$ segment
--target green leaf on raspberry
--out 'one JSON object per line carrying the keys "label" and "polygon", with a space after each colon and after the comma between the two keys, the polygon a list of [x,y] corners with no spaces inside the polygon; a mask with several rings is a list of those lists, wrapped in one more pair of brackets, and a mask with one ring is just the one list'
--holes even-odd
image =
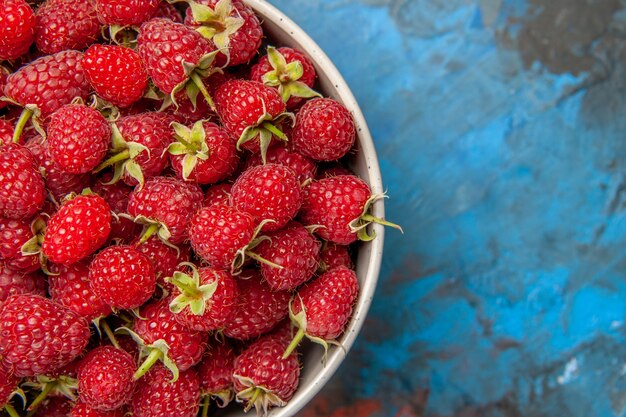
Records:
{"label": "green leaf on raspberry", "polygon": [[[171,102],[177,107],[175,95],[179,92],[185,89],[188,96],[195,108],[196,100],[199,91],[214,112],[216,110],[214,102],[204,84],[203,79],[217,72],[222,72],[222,69],[214,67],[215,58],[220,51],[216,50],[201,57],[197,64],[184,61],[181,64],[187,78],[174,87],[170,95]],[[186,88],[190,84],[194,84],[193,88]]]}
{"label": "green leaf on raspberry", "polygon": [[370,235],[367,230],[367,228],[370,224],[375,223],[395,228],[403,233],[403,229],[399,225],[374,216],[369,213],[371,206],[377,201],[388,197],[384,194],[374,194],[366,201],[361,215],[357,218],[352,220],[349,224],[349,226],[352,232],[357,233],[359,240],[366,241],[370,241],[376,238],[376,233],[373,229]]}
{"label": "green leaf on raspberry", "polygon": [[259,138],[259,146],[263,164],[266,164],[266,157],[272,138],[287,142],[288,138],[279,127],[286,119],[290,119],[292,127],[295,123],[295,117],[293,113],[289,112],[285,112],[273,118],[265,109],[265,103],[263,103],[264,111],[255,124],[246,127],[237,142],[237,149],[241,151],[241,147],[243,144]]}
{"label": "green leaf on raspberry", "polygon": [[169,346],[164,339],[157,340],[153,343],[148,345],[137,333],[126,327],[121,327],[116,330],[116,333],[127,333],[138,344],[140,352],[140,359],[145,358],[133,376],[135,380],[139,379],[149,371],[153,365],[160,361],[172,372],[172,378],[170,382],[176,382],[179,377],[179,372],[178,368],[168,355],[169,351]]}
{"label": "green leaf on raspberry", "polygon": [[273,87],[277,87],[283,101],[286,102],[292,97],[310,98],[315,97],[323,97],[300,80],[302,78],[304,71],[301,61],[294,61],[288,64],[283,55],[274,47],[268,46],[267,50],[268,54],[268,60],[273,69],[262,76],[262,80],[264,84]]}
{"label": "green leaf on raspberry", "polygon": [[212,40],[218,49],[222,50],[227,59],[230,59],[229,55],[230,37],[239,31],[239,30],[245,23],[244,19],[238,16],[231,16],[233,9],[231,0],[220,0],[213,10],[208,6],[189,0],[189,4],[194,20],[202,25],[195,29],[204,37]]}
{"label": "green leaf on raspberry", "polygon": [[184,272],[180,271],[176,271],[172,277],[166,279],[166,281],[171,283],[180,289],[181,293],[170,302],[170,310],[174,313],[178,314],[188,306],[191,312],[195,315],[204,315],[206,308],[206,303],[211,299],[217,288],[218,284],[218,277],[215,273],[215,280],[208,284],[200,285],[200,276],[196,266],[188,262],[182,262],[179,266],[185,266],[191,269],[191,276]]}

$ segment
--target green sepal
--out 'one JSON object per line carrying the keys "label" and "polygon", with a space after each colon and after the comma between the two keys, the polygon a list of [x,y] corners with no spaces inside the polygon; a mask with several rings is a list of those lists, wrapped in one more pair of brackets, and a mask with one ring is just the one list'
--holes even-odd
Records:
{"label": "green sepal", "polygon": [[228,61],[230,60],[229,48],[230,42],[230,37],[238,31],[245,23],[244,19],[239,16],[231,16],[233,8],[231,0],[220,0],[213,9],[205,5],[190,1],[189,3],[193,18],[197,22],[201,24],[196,30],[204,37],[213,41],[217,48],[226,56]]}
{"label": "green sepal", "polygon": [[263,164],[266,164],[266,155],[272,138],[274,137],[287,143],[288,139],[284,133],[278,127],[285,119],[289,118],[291,121],[292,127],[295,122],[295,117],[293,113],[285,112],[273,118],[265,109],[265,104],[264,107],[264,112],[259,118],[255,124],[246,127],[237,142],[237,150],[241,151],[241,146],[245,143],[249,142],[259,137],[259,146]]}
{"label": "green sepal", "polygon": [[21,248],[21,252],[22,256],[35,255],[41,254],[41,246],[43,243],[43,239],[46,231],[47,225],[46,221],[43,218],[41,214],[35,218],[31,223],[30,227],[33,237],[23,244]]}
{"label": "green sepal", "polygon": [[234,398],[235,394],[233,388],[229,388],[216,392],[206,392],[202,395],[209,396],[215,399],[218,407],[221,408],[225,408]]}
{"label": "green sepal", "polygon": [[[29,388],[33,388],[38,391],[47,391],[47,395],[59,396],[63,396],[73,401],[77,401],[78,379],[63,375],[56,377],[51,377],[43,375],[39,375],[33,380],[27,381],[22,384],[22,387]],[[37,406],[39,404],[32,403],[29,408]]]}
{"label": "green sepal", "polygon": [[170,310],[176,314],[180,313],[185,307],[189,306],[190,311],[195,315],[199,316],[204,314],[206,310],[206,303],[213,297],[218,285],[218,277],[216,273],[215,279],[208,284],[200,285],[200,275],[195,265],[187,262],[183,262],[178,266],[187,266],[193,271],[191,276],[181,271],[176,271],[172,277],[165,279],[180,289],[181,293],[170,302]]}
{"label": "green sepal", "polygon": [[134,217],[124,213],[120,213],[119,216],[122,217],[127,218],[136,223],[144,226],[141,237],[140,242],[143,243],[154,234],[165,244],[177,250],[179,249],[168,240],[171,238],[171,233],[166,225],[158,220],[149,218],[145,216],[141,215]]}
{"label": "green sepal", "polygon": [[262,80],[264,84],[273,87],[277,87],[283,101],[286,102],[292,97],[310,98],[315,97],[322,97],[322,96],[300,80],[305,72],[301,61],[294,61],[288,64],[284,57],[276,48],[269,46],[267,49],[268,60],[273,69],[262,76]]}
{"label": "green sepal", "polygon": [[270,390],[263,386],[257,386],[252,379],[234,373],[233,377],[237,379],[239,383],[247,388],[237,393],[236,398],[238,402],[246,402],[244,412],[249,411],[253,406],[256,410],[258,415],[266,416],[270,407],[284,407],[287,403]]}
{"label": "green sepal", "polygon": [[375,239],[376,233],[373,229],[371,233],[368,233],[367,228],[370,224],[375,223],[395,228],[403,233],[403,229],[399,225],[374,216],[368,213],[372,204],[379,200],[388,197],[384,194],[373,194],[366,202],[360,216],[352,220],[349,224],[350,229],[352,232],[357,234],[358,239],[366,242]]}
{"label": "green sepal", "polygon": [[162,361],[165,367],[171,371],[173,376],[170,382],[176,382],[179,377],[179,372],[178,368],[168,355],[169,351],[169,346],[164,339],[160,339],[149,345],[136,333],[127,327],[120,327],[114,333],[127,333],[138,344],[140,353],[140,359],[146,358],[142,364],[138,368],[134,375],[134,379],[137,380],[147,373],[152,366],[158,361]]}
{"label": "green sepal", "polygon": [[283,269],[283,266],[274,263],[263,258],[251,251],[262,242],[266,240],[272,241],[270,237],[263,235],[259,236],[260,233],[264,225],[268,223],[275,223],[275,221],[271,219],[263,219],[256,228],[250,241],[250,242],[238,250],[231,264],[231,274],[236,275],[240,273],[243,266],[248,258],[254,259],[257,261],[278,269]]}
{"label": "green sepal", "polygon": [[206,133],[203,126],[204,120],[195,122],[191,129],[181,124],[174,122],[171,125],[174,130],[177,141],[170,144],[167,150],[171,155],[185,155],[183,162],[183,179],[187,180],[196,166],[199,160],[208,160],[210,152],[206,140]]}
{"label": "green sepal", "polygon": [[[186,78],[174,87],[169,96],[172,103],[177,109],[178,105],[176,100],[176,96],[181,90],[185,89],[195,109],[196,105],[197,93],[201,93],[213,111],[216,109],[213,101],[202,80],[213,74],[219,72],[224,72],[220,69],[213,66],[216,56],[220,51],[216,50],[201,57],[197,64],[184,61],[181,63]],[[193,84],[195,88],[187,88],[187,84]]]}

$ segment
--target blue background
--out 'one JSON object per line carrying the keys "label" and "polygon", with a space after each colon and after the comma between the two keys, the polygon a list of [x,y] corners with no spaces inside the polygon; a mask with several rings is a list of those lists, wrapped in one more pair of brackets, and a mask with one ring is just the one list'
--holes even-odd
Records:
{"label": "blue background", "polygon": [[626,349],[624,344],[626,209],[626,8],[617,0],[270,0],[305,29],[333,59],[360,102],[374,136],[388,193],[387,217],[404,225],[405,235],[389,230],[380,285],[364,330],[347,361],[327,388],[300,416],[392,417],[439,416],[478,417],[563,416],[626,416]]}

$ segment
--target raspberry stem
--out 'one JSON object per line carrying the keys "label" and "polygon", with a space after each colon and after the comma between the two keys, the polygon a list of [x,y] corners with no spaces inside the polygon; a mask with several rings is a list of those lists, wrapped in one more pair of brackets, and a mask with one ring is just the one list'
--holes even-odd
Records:
{"label": "raspberry stem", "polygon": [[115,155],[101,163],[98,167],[95,168],[94,172],[99,172],[106,168],[115,164],[118,162],[126,160],[130,158],[130,150],[127,149]]}
{"label": "raspberry stem", "polygon": [[101,323],[102,324],[102,328],[104,331],[108,338],[116,349],[120,349],[120,346],[115,337],[110,327],[107,322],[103,320]]}
{"label": "raspberry stem", "polygon": [[202,412],[201,417],[208,417],[208,413],[210,401],[210,396],[207,395],[204,400],[202,408]]}
{"label": "raspberry stem", "polygon": [[137,246],[142,244],[144,243],[159,230],[160,226],[159,224],[153,223],[154,224],[150,224],[150,225],[142,235],[142,236],[137,244]]}
{"label": "raspberry stem", "polygon": [[28,408],[29,412],[33,410],[40,405],[41,402],[45,400],[47,396],[54,387],[56,385],[53,383],[48,383],[37,397],[36,397]]}
{"label": "raspberry stem", "polygon": [[271,267],[279,269],[283,269],[283,266],[277,264],[263,258],[259,255],[253,252],[250,252],[246,251],[246,255],[251,258],[263,264],[265,264]]}
{"label": "raspberry stem", "polygon": [[283,354],[282,358],[284,359],[288,358],[291,353],[293,352],[305,335],[305,330],[299,327],[298,331],[287,348]]}
{"label": "raspberry stem", "polygon": [[135,373],[133,376],[134,380],[138,380],[150,370],[153,365],[161,359],[162,359],[164,355],[162,351],[158,349],[153,349],[145,360]]}
{"label": "raspberry stem", "polygon": [[248,412],[255,404],[258,398],[258,397],[262,392],[261,388],[256,388],[252,396],[248,401],[246,407],[244,408],[244,412]]}
{"label": "raspberry stem", "polygon": [[20,417],[16,410],[14,408],[11,404],[7,403],[4,407],[5,411],[9,414],[10,417]]}
{"label": "raspberry stem", "polygon": [[214,103],[200,76],[200,75],[193,71],[190,76],[191,81],[193,82],[200,91],[205,99],[207,103],[213,111],[217,111]]}
{"label": "raspberry stem", "polygon": [[33,115],[33,111],[27,108],[24,108],[16,125],[14,132],[13,139],[13,143],[19,143],[19,140],[22,134],[23,130],[27,123]]}
{"label": "raspberry stem", "polygon": [[262,123],[261,127],[269,131],[275,136],[281,139],[282,140],[286,140],[287,138],[285,134],[278,128],[272,124],[268,122],[263,122],[265,123]]}

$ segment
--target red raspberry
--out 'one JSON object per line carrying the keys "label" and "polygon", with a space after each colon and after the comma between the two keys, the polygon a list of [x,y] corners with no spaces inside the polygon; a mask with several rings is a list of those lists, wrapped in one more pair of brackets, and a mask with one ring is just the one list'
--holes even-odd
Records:
{"label": "red raspberry", "polygon": [[264,159],[272,138],[283,140],[287,139],[278,127],[284,119],[285,105],[278,92],[274,89],[257,82],[235,79],[222,84],[217,90],[214,96],[217,112],[223,125],[233,137],[238,138],[238,146],[256,153],[260,153]]}
{"label": "red raspberry", "polygon": [[[14,131],[14,127],[13,123],[3,118],[0,118],[0,146],[11,143],[13,137]],[[0,92],[3,91],[3,87],[0,83]],[[0,103],[6,104],[6,102],[0,101]],[[0,104],[0,108],[2,108],[2,104]]]}
{"label": "red raspberry", "polygon": [[265,223],[262,230],[271,231],[282,229],[298,212],[302,202],[300,185],[293,170],[283,165],[267,164],[250,168],[240,175],[232,187],[230,199],[232,205],[238,209],[252,215],[257,223],[267,220],[272,220],[272,222]]}
{"label": "red raspberry", "polygon": [[9,269],[4,263],[0,263],[0,309],[3,303],[12,295],[29,294],[44,296],[46,295],[46,282],[43,276],[39,273],[26,273]]}
{"label": "red raspberry", "polygon": [[220,66],[225,65],[227,61],[230,66],[240,65],[248,62],[255,57],[260,46],[263,36],[262,28],[259,20],[252,9],[239,0],[197,0],[190,3],[190,7],[186,10],[185,24],[194,27],[204,36],[216,43],[217,48],[228,52],[224,54],[220,52],[217,58]]}
{"label": "red raspberry", "polygon": [[58,305],[49,300],[37,295],[16,295],[8,298],[0,309],[0,354],[11,371],[18,377],[32,376],[50,373],[68,364],[80,354],[86,346],[90,336],[88,322],[69,309]]}
{"label": "red raspberry", "polygon": [[17,388],[19,383],[20,383],[20,379],[16,377],[5,368],[0,360],[0,407],[9,402],[10,397]]}
{"label": "red raspberry", "polygon": [[349,244],[357,240],[358,236],[356,230],[350,226],[358,222],[372,196],[368,185],[362,180],[355,176],[342,175],[318,180],[303,189],[303,200],[300,217],[305,225],[316,225],[323,226],[315,230],[316,234],[326,240],[340,244]]}
{"label": "red raspberry", "polygon": [[[40,405],[36,410],[33,417],[71,417],[70,414],[72,410],[73,404],[68,398],[64,397],[47,397]],[[80,416],[74,416],[77,417],[82,417]]]}
{"label": "red raspberry", "polygon": [[342,266],[350,269],[354,268],[351,258],[348,246],[340,245],[330,242],[324,242],[320,254],[320,268],[322,272]]}
{"label": "red raspberry", "polygon": [[48,139],[48,151],[59,168],[68,173],[80,174],[89,172],[95,168],[106,154],[111,140],[111,128],[105,118],[97,111],[90,107],[80,104],[70,104],[62,107],[52,115],[47,129]]}
{"label": "red raspberry", "polygon": [[[116,166],[116,170],[124,172],[123,181],[129,185],[143,184],[143,180],[159,175],[168,166],[168,158],[165,151],[173,139],[173,133],[170,127],[171,117],[161,113],[150,112],[124,117],[118,120],[116,124],[123,138],[124,144],[119,144],[120,148],[112,151],[124,154]],[[140,147],[141,150],[134,154],[134,147]]]}
{"label": "red raspberry", "polygon": [[69,415],[64,415],[63,417],[123,417],[127,414],[124,409],[119,409],[111,411],[99,411],[90,407],[82,402],[82,396],[79,401],[73,407]]}
{"label": "red raspberry", "polygon": [[273,290],[292,290],[312,278],[319,264],[320,243],[299,223],[292,222],[283,229],[267,234],[270,239],[262,242],[255,250],[262,258],[282,267],[280,269],[261,262],[260,267],[264,279]]}
{"label": "red raspberry", "polygon": [[259,336],[269,331],[287,316],[290,293],[286,291],[272,291],[267,284],[261,281],[260,274],[256,271],[242,271],[241,276],[247,278],[238,281],[239,291],[238,309],[224,330],[224,334],[229,337],[240,340],[248,340]]}
{"label": "red raspberry", "polygon": [[[299,183],[302,184],[306,181],[313,180],[316,176],[317,166],[314,161],[296,152],[291,151],[284,147],[278,146],[268,149],[266,156],[266,162],[269,163],[281,165],[289,167],[296,173]],[[263,162],[260,154],[251,154],[246,163],[246,168],[250,168],[254,166],[262,165]]]}
{"label": "red raspberry", "polygon": [[105,302],[113,308],[124,309],[133,309],[140,306],[150,299],[155,290],[156,284],[156,277],[153,265],[148,257],[131,246],[110,246],[97,254],[89,266],[89,278],[93,291]]}
{"label": "red raspberry", "polygon": [[49,266],[53,274],[48,277],[50,297],[53,301],[68,308],[89,321],[108,316],[112,312],[110,307],[95,293],[91,286],[89,275],[89,268],[87,262],[78,262],[69,266],[55,265]]}
{"label": "red raspberry", "polygon": [[231,379],[233,372],[234,361],[236,357],[236,353],[228,341],[224,341],[223,343],[211,342],[204,356],[197,368],[200,378],[200,386],[202,395],[216,398],[220,407],[225,407],[234,397],[233,384]]}
{"label": "red raspberry", "polygon": [[200,391],[200,384],[198,374],[194,368],[180,373],[179,379],[175,382],[171,382],[171,373],[161,365],[157,363],[146,376],[139,381],[131,403],[131,408],[134,417],[196,417],[199,411]]}
{"label": "red raspberry", "polygon": [[36,20],[35,16],[30,6],[23,0],[0,0],[0,60],[9,60],[18,58],[27,52],[34,39]]}
{"label": "red raspberry", "polygon": [[158,8],[159,0],[95,0],[95,5],[98,17],[103,24],[108,25],[116,25],[123,26],[138,25],[151,18]]}
{"label": "red raspberry", "polygon": [[220,183],[208,187],[206,191],[203,205],[206,207],[216,204],[229,204],[230,192],[232,188],[232,183]]}
{"label": "red raspberry", "polygon": [[3,259],[7,267],[11,269],[27,273],[37,271],[40,267],[39,257],[35,254],[22,255],[22,246],[33,238],[33,234],[30,222],[22,220],[16,220],[0,218],[0,259]]}
{"label": "red raspberry", "polygon": [[315,83],[316,77],[316,72],[312,63],[304,53],[288,47],[275,48],[270,46],[268,49],[268,54],[259,59],[258,63],[252,67],[250,78],[253,81],[263,82],[266,85],[276,88],[279,92],[288,109],[293,109],[303,102],[303,98],[309,98],[321,95],[311,89]]}
{"label": "red raspberry", "polygon": [[49,220],[42,247],[43,254],[54,263],[65,265],[70,265],[92,254],[105,243],[110,232],[111,216],[109,207],[103,199],[96,195],[85,195],[74,198],[63,204],[55,214]]}
{"label": "red raspberry", "polygon": [[[147,346],[149,347],[159,340],[165,341],[169,348],[167,354],[172,361],[181,373],[195,365],[200,361],[205,349],[205,334],[191,330],[177,321],[175,314],[171,312],[167,300],[162,300],[145,305],[141,308],[139,316],[135,321],[134,331],[138,334]],[[159,357],[163,358],[163,353],[157,353]]]}
{"label": "red raspberry", "polygon": [[[111,179],[111,175],[105,175],[92,186],[92,191],[102,197],[110,207],[113,212],[117,214],[126,213],[130,193],[134,189],[122,182],[117,182],[113,184],[105,184]],[[129,243],[134,240],[137,235],[141,232],[141,227],[128,218],[120,216],[112,219],[111,228],[111,232],[109,236],[109,241],[116,241],[119,243]]]}
{"label": "red raspberry", "polygon": [[20,145],[10,143],[2,148],[0,155],[0,215],[7,218],[16,219],[29,219],[40,210],[46,197],[44,181],[38,170],[35,158],[28,149]]}
{"label": "red raspberry", "polygon": [[289,304],[293,323],[299,329],[293,341],[284,354],[290,353],[305,335],[313,341],[322,344],[327,350],[327,343],[332,342],[343,333],[345,327],[352,313],[353,306],[357,298],[359,289],[358,281],[355,272],[345,267],[340,267],[328,271],[313,281],[304,285]]}
{"label": "red raspberry", "polygon": [[60,0],[47,0],[36,9],[37,24],[35,30],[35,42],[38,50],[46,54],[52,54],[70,49],[82,50],[97,40],[100,34],[101,25],[98,21],[95,9],[90,1]]}
{"label": "red raspberry", "polygon": [[[4,88],[6,84],[7,79],[11,72],[7,67],[0,65],[0,94],[3,94]],[[0,118],[0,145],[2,142],[3,132],[6,131],[6,127],[9,123],[5,120]],[[7,107],[7,102],[3,101],[0,101],[0,109]],[[11,125],[11,138],[12,136],[12,123]],[[10,140],[7,140],[6,143],[10,142]]]}
{"label": "red raspberry", "polygon": [[253,343],[235,359],[233,374],[233,382],[237,400],[245,403],[245,412],[254,406],[259,414],[267,415],[268,408],[276,406],[285,406],[292,397],[299,384],[300,368],[298,357],[295,353],[283,359],[284,343],[272,337],[264,337]]}
{"label": "red raspberry", "polygon": [[171,277],[177,269],[178,265],[182,262],[188,262],[190,259],[190,249],[188,245],[184,244],[179,245],[177,249],[167,245],[161,241],[158,237],[153,236],[141,244],[138,237],[131,243],[140,252],[146,255],[151,261],[154,267],[157,278],[157,283],[170,292],[173,290],[173,286],[169,283],[165,281],[165,278]]}
{"label": "red raspberry", "polygon": [[[137,39],[137,51],[145,63],[149,74],[156,87],[167,94],[177,93],[190,80],[198,88],[204,88],[200,79],[211,74],[213,63],[213,56],[206,56],[215,50],[214,45],[190,27],[162,18],[156,18],[146,22],[141,26],[139,35]],[[183,62],[194,69],[184,69]],[[212,105],[210,98],[206,97],[208,103]]]}
{"label": "red raspberry", "polygon": [[180,13],[173,4],[171,4],[166,1],[161,1],[155,13],[152,17],[155,18],[166,18],[171,20],[177,23],[183,23],[183,19]]}
{"label": "red raspberry", "polygon": [[122,46],[97,44],[91,46],[84,54],[83,66],[86,77],[96,93],[102,98],[119,107],[127,107],[141,99],[148,85],[148,76],[147,71],[139,55],[131,49]]}
{"label": "red raspberry", "polygon": [[170,308],[176,314],[175,317],[178,322],[193,330],[207,332],[223,328],[231,319],[237,307],[238,295],[237,281],[227,272],[213,269],[208,267],[197,269],[191,264],[187,264],[184,272],[177,271],[168,281],[176,286],[169,298]]}
{"label": "red raspberry", "polygon": [[108,346],[102,346],[93,350],[80,362],[77,375],[80,400],[89,407],[101,411],[111,411],[119,408],[129,403],[132,397],[135,387],[133,376],[136,366],[132,356],[123,350]]}
{"label": "red raspberry", "polygon": [[335,163],[334,165],[319,172],[316,179],[321,179],[339,176],[344,175],[355,175],[354,173],[344,166]]}
{"label": "red raspberry", "polygon": [[42,136],[38,135],[27,141],[25,145],[33,154],[38,159],[39,169],[43,175],[46,188],[53,196],[57,201],[61,201],[67,194],[74,193],[80,193],[84,189],[89,187],[91,176],[89,173],[81,174],[72,174],[64,171],[55,163],[49,150],[49,141],[45,139]]}
{"label": "red raspberry", "polygon": [[[170,177],[156,177],[146,182],[144,189],[136,189],[131,193],[128,205],[128,213],[133,217],[143,216],[147,222],[159,228],[160,237],[174,244],[180,244],[188,238],[187,229],[192,217],[201,207],[204,195],[198,186]],[[163,234],[166,227],[167,233]]]}
{"label": "red raspberry", "polygon": [[90,92],[90,87],[84,75],[82,64],[83,53],[73,50],[67,50],[52,55],[48,55],[35,60],[19,69],[8,77],[4,91],[5,95],[23,106],[30,104],[36,105],[41,112],[41,117],[45,118],[66,104],[70,103],[76,96],[85,100]]}
{"label": "red raspberry", "polygon": [[341,104],[329,98],[318,98],[305,103],[296,116],[296,122],[292,136],[294,150],[317,161],[332,161],[343,157],[351,148],[355,141],[356,135],[356,130],[352,116],[348,110]]}
{"label": "red raspberry", "polygon": [[202,184],[210,184],[224,180],[233,174],[239,163],[239,157],[234,143],[226,131],[214,123],[197,121],[191,129],[177,123],[172,124],[179,141],[172,144],[168,148],[171,164],[178,177],[184,180]]}
{"label": "red raspberry", "polygon": [[238,254],[250,243],[254,236],[254,222],[251,216],[232,207],[221,204],[217,204],[200,209],[191,220],[189,228],[189,237],[193,250],[212,266],[221,269],[231,269]]}

